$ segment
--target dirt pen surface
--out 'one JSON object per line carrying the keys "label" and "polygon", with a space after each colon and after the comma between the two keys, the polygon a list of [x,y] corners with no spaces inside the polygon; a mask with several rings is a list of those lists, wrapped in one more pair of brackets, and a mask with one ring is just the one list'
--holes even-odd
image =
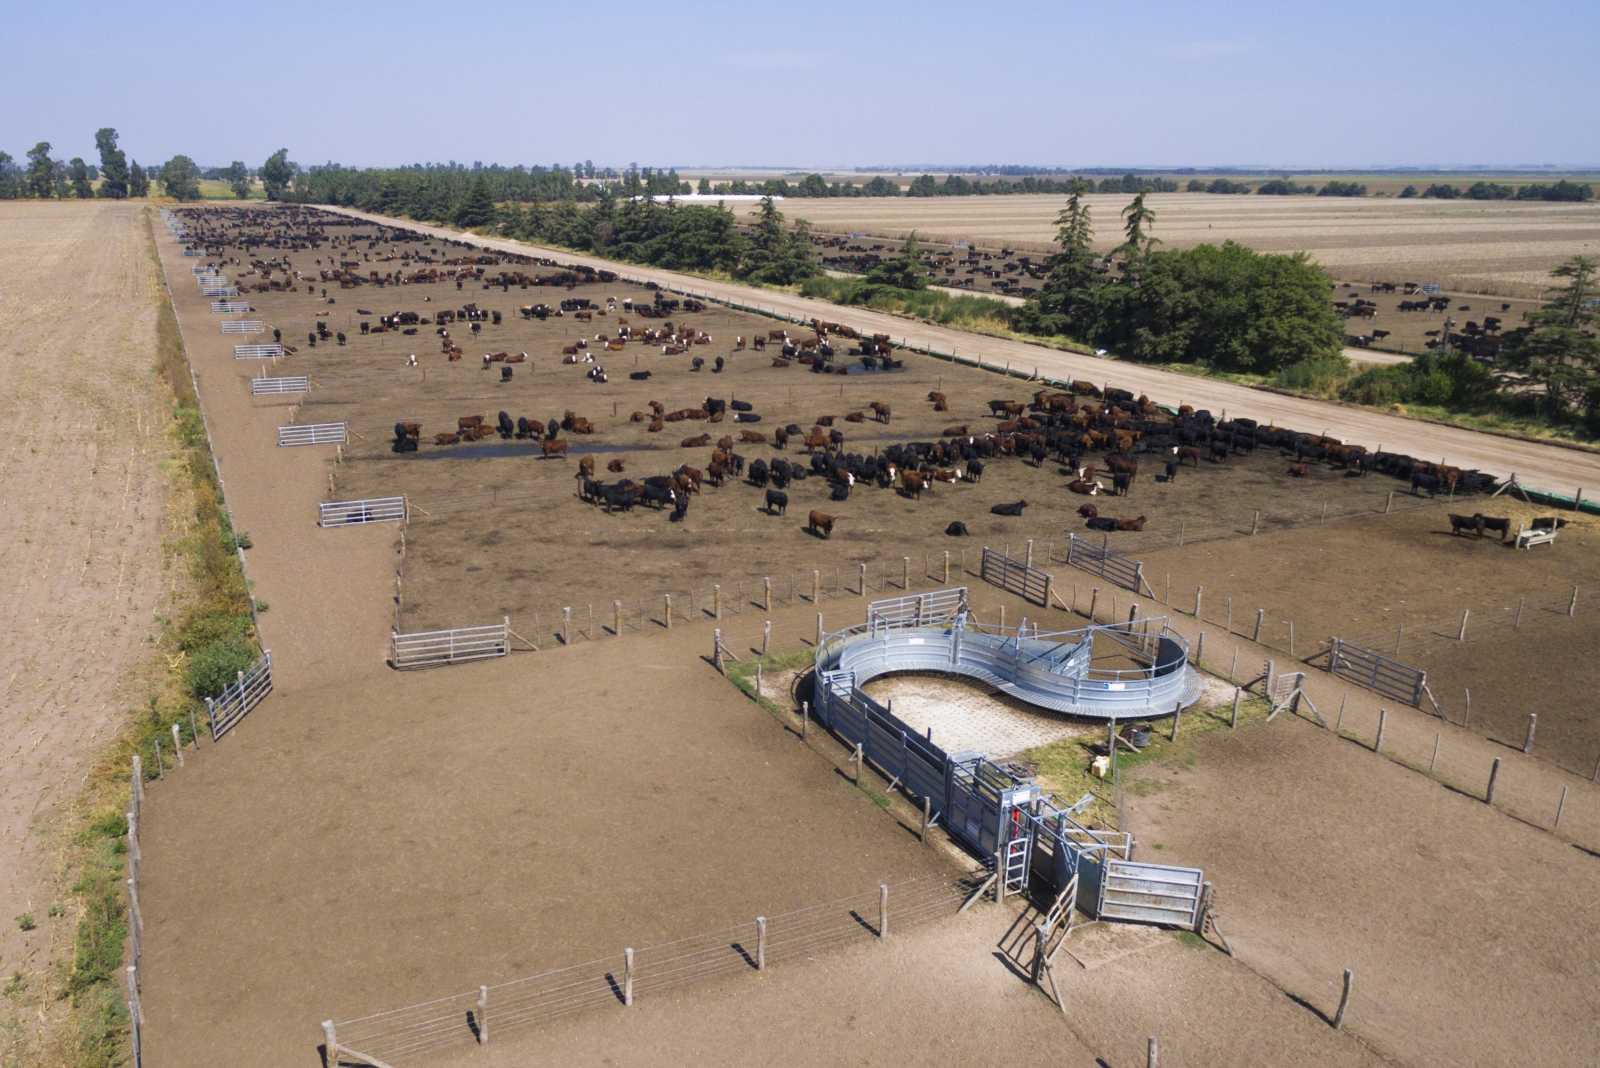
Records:
{"label": "dirt pen surface", "polygon": [[[1420,199],[1233,196],[1176,193],[1151,195],[1148,202],[1157,215],[1153,233],[1172,249],[1232,239],[1264,252],[1306,251],[1336,278],[1353,281],[1435,281],[1450,290],[1534,297],[1547,285],[1549,268],[1573,255],[1593,255],[1600,246],[1600,205],[1424,200]],[[1037,252],[1048,251],[1065,197],[1054,194],[976,197],[792,199],[782,205],[790,219],[807,218],[816,230],[836,233],[867,232],[900,238],[914,230],[923,238]],[[1110,250],[1120,239],[1120,212],[1132,197],[1121,194],[1088,195],[1100,250]],[[750,215],[755,207],[737,205],[735,211]]]}
{"label": "dirt pen surface", "polygon": [[[1446,510],[1510,517],[1513,529],[1537,515],[1555,515],[1548,509],[1531,508],[1505,496],[1294,529],[1247,538],[1139,552],[1159,593],[1170,580],[1172,605],[1192,612],[1196,588],[1202,587],[1202,613],[1212,623],[1231,623],[1236,634],[1252,635],[1258,610],[1264,610],[1261,638],[1286,664],[1309,657],[1318,668],[1326,667],[1326,641],[1335,635],[1428,671],[1429,687],[1447,719],[1521,748],[1530,711],[1539,713],[1534,752],[1572,771],[1592,773],[1600,756],[1600,728],[1589,698],[1600,684],[1594,653],[1600,646],[1600,562],[1600,523],[1592,517],[1561,513],[1569,522],[1552,545],[1519,551],[1493,537],[1452,536]],[[1466,641],[1458,641],[1462,611],[1468,612]],[[1574,615],[1567,615],[1574,586],[1580,590]]]}
{"label": "dirt pen surface", "polygon": [[[78,916],[60,913],[54,891],[62,832],[87,772],[139,693],[135,680],[159,628],[156,614],[178,577],[162,565],[167,487],[160,466],[169,453],[154,366],[155,310],[158,287],[141,207],[124,203],[69,204],[10,201],[0,205],[0,447],[0,559],[4,559],[0,617],[6,644],[0,655],[0,721],[6,738],[0,784],[0,973],[13,982],[0,1009],[0,1060],[6,1060],[9,1010],[46,989],[51,947],[70,941]],[[21,1047],[46,1016],[29,1010]],[[61,640],[68,634],[91,636],[92,656],[80,644]],[[36,926],[25,931],[17,918],[27,914]]]}

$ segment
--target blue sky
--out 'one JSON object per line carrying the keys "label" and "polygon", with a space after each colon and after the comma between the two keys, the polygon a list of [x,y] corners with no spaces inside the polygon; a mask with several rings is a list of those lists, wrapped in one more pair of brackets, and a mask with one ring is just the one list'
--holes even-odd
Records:
{"label": "blue sky", "polygon": [[112,124],[132,157],[151,163],[184,151],[205,165],[240,158],[254,165],[280,145],[297,161],[379,164],[427,160],[813,166],[932,162],[1025,162],[1072,166],[1257,164],[1304,167],[1427,164],[1600,164],[1600,123],[1594,122],[1600,4],[1466,2],[1443,5],[1103,2],[733,4],[412,3],[114,4],[0,2],[5,41],[0,73],[0,147],[18,158],[40,138],[53,142],[56,156],[93,158],[93,130]]}

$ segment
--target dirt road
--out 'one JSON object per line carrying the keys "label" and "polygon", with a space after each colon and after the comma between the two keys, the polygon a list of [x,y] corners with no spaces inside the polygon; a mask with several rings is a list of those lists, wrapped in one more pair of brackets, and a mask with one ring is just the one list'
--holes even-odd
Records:
{"label": "dirt road", "polygon": [[[8,202],[0,214],[0,462],[0,632],[0,753],[0,970],[30,977],[47,963],[51,944],[70,939],[76,916],[50,916],[59,828],[103,742],[108,740],[138,694],[129,679],[149,657],[160,609],[173,577],[161,555],[166,491],[160,467],[169,452],[154,365],[157,283],[140,205],[99,201],[85,204]],[[15,917],[30,913],[36,928],[25,932]]]}
{"label": "dirt road", "polygon": [[1579,487],[1600,487],[1600,454],[1517,440],[1402,418],[1367,409],[1281,395],[1221,381],[1204,379],[921,323],[874,311],[845,307],[783,293],[622,263],[505,239],[485,238],[447,228],[411,223],[344,208],[327,208],[349,216],[405,226],[433,236],[468,241],[489,249],[546,257],[605,270],[716,300],[741,304],[800,319],[822,318],[845,323],[867,333],[887,333],[911,346],[1056,378],[1083,378],[1102,383],[1107,380],[1166,404],[1186,403],[1220,413],[1335,435],[1346,441],[1488,471],[1503,477],[1516,473],[1523,484],[1570,495]]}

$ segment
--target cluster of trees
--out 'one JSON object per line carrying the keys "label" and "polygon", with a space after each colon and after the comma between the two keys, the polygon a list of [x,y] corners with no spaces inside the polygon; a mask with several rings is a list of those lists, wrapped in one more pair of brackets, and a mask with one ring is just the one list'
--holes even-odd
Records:
{"label": "cluster of trees", "polygon": [[[974,180],[957,173],[949,173],[941,180],[927,172],[912,179],[903,190],[897,181],[880,174],[859,184],[841,178],[830,183],[819,173],[811,173],[794,183],[782,177],[755,182],[742,179],[715,183],[706,178],[700,178],[696,191],[702,194],[759,195],[800,198],[853,197],[919,197],[1065,193],[1077,182],[1088,181],[1080,177],[1068,179],[1039,175],[1028,175],[1016,180]],[[1093,185],[1093,190],[1103,193],[1176,192],[1179,184],[1170,178],[1156,176],[1148,177],[1128,173],[1118,177],[1104,177]]]}
{"label": "cluster of trees", "polygon": [[492,229],[508,236],[537,243],[557,245],[625,261],[673,269],[720,272],[739,279],[763,284],[790,285],[818,272],[807,225],[802,221],[791,230],[784,226],[784,217],[770,198],[763,199],[757,219],[742,233],[732,213],[720,206],[690,205],[646,199],[620,198],[603,189],[591,204],[580,205],[575,199],[496,205],[487,177],[470,183],[459,202],[435,214],[411,214],[421,221],[446,221],[465,228]]}
{"label": "cluster of trees", "polygon": [[1247,182],[1224,178],[1215,178],[1208,182],[1197,178],[1189,181],[1186,186],[1186,191],[1222,194],[1295,195],[1312,195],[1330,197],[1359,197],[1367,195],[1367,188],[1364,184],[1335,180],[1330,180],[1319,187],[1311,183],[1299,184],[1288,178],[1271,179],[1254,186]]}
{"label": "cluster of trees", "polygon": [[1554,183],[1528,183],[1520,186],[1484,181],[1478,181],[1465,188],[1445,183],[1432,183],[1419,192],[1415,185],[1407,185],[1398,196],[1402,198],[1470,199],[1475,200],[1514,200],[1564,202],[1585,202],[1594,198],[1593,185],[1562,179]]}
{"label": "cluster of trees", "polygon": [[159,167],[147,169],[128,157],[119,144],[119,133],[109,126],[95,132],[95,143],[99,159],[98,165],[77,157],[66,160],[52,157],[52,143],[42,140],[26,153],[26,165],[19,165],[11,155],[0,150],[0,199],[30,198],[143,198],[149,195],[152,181],[161,181],[164,193],[179,200],[195,200],[201,196],[199,181],[202,177],[228,179],[237,197],[249,196],[250,173],[243,163],[236,161],[229,167],[202,171],[189,156],[177,155]]}
{"label": "cluster of trees", "polygon": [[1232,242],[1177,251],[1158,250],[1150,231],[1157,217],[1140,193],[1122,213],[1124,241],[1107,257],[1094,251],[1090,207],[1081,199],[1087,188],[1075,190],[1057,220],[1059,250],[1048,262],[1048,273],[1037,295],[1015,313],[1014,323],[1029,333],[1067,336],[1136,360],[1193,363],[1219,370],[1270,373],[1306,358],[1338,357],[1343,341],[1342,327],[1328,303],[1328,277],[1304,255],[1267,255]]}
{"label": "cluster of trees", "polygon": [[341,205],[390,214],[403,214],[418,218],[444,218],[480,182],[494,203],[523,203],[556,201],[595,202],[606,192],[627,197],[651,195],[663,196],[692,191],[674,170],[630,167],[621,174],[597,171],[591,163],[570,169],[558,164],[528,167],[474,164],[469,166],[454,162],[443,164],[419,164],[395,168],[352,168],[332,163],[312,166],[293,176],[293,190],[276,194],[269,183],[268,198]]}

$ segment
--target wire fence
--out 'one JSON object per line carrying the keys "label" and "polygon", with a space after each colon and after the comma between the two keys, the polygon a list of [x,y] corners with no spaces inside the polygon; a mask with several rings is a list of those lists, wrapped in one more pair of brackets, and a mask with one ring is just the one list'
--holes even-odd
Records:
{"label": "wire fence", "polygon": [[697,983],[761,971],[868,938],[885,939],[890,933],[956,912],[958,905],[981,883],[982,875],[940,873],[911,878],[824,902],[668,942],[637,948],[621,948],[606,956],[375,1014],[324,1023],[330,1065],[342,1054],[347,1063],[359,1063],[363,1055],[396,1064],[443,1047],[488,1043],[490,1036],[546,1025],[569,1015],[632,1006],[636,998],[662,994]]}

